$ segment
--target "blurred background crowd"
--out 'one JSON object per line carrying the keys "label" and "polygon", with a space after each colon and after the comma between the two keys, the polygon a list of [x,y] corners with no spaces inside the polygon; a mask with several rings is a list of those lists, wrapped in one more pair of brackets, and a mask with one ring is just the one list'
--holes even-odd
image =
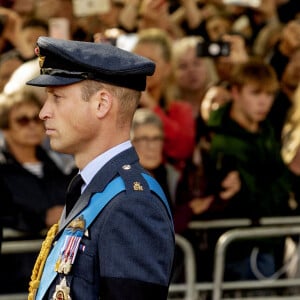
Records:
{"label": "blurred background crowd", "polygon": [[[28,87],[25,83],[39,72],[39,65],[34,51],[37,38],[41,36],[101,43],[108,43],[151,59],[156,63],[155,74],[147,79],[146,91],[142,93],[140,104],[132,124],[131,140],[137,151],[142,165],[159,181],[168,197],[173,213],[176,232],[187,238],[193,245],[197,260],[197,281],[208,281],[212,280],[213,251],[216,241],[224,229],[206,232],[189,230],[188,223],[193,220],[247,218],[257,225],[261,217],[298,216],[300,210],[300,0],[98,0],[92,1],[72,0],[0,0],[0,198],[0,214],[3,227],[17,230],[23,233],[22,238],[40,238],[44,231],[58,220],[64,204],[65,191],[70,180],[77,171],[71,157],[50,150],[38,113],[46,96],[44,89]],[[256,279],[276,274],[284,262],[285,239],[265,239],[243,243],[227,252],[225,280]],[[1,260],[1,293],[26,291],[30,273],[36,254],[22,254]],[[174,261],[174,283],[184,280],[182,271],[183,259],[179,248]],[[254,249],[257,257],[253,264]],[[283,271],[279,276],[286,276]]]}

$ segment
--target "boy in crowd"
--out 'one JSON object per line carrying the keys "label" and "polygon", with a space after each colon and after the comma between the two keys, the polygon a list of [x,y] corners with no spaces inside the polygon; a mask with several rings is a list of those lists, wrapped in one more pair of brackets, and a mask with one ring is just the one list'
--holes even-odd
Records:
{"label": "boy in crowd", "polygon": [[[280,153],[280,146],[275,138],[273,129],[266,116],[271,109],[278,86],[278,82],[273,68],[265,63],[251,59],[245,63],[237,65],[232,74],[231,83],[232,101],[212,113],[208,122],[212,135],[211,141],[210,156],[219,172],[225,173],[224,167],[238,170],[241,181],[241,190],[234,196],[228,200],[219,216],[223,218],[249,218],[256,222],[262,217],[269,217],[287,215],[291,212],[288,204],[290,187],[286,167],[283,162]],[[278,245],[282,245],[281,240],[253,240],[239,243],[239,251],[234,243],[229,247],[225,269],[225,280],[245,280],[273,276],[277,267],[277,260],[280,256]],[[251,254],[259,252],[255,263],[257,268],[253,268],[250,262]]]}

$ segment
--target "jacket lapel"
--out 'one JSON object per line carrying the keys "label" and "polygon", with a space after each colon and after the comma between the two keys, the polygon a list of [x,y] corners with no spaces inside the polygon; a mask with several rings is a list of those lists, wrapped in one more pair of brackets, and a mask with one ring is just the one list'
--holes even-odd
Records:
{"label": "jacket lapel", "polygon": [[98,192],[102,192],[107,185],[112,179],[118,175],[118,169],[125,165],[136,163],[138,161],[138,157],[135,149],[132,147],[120,153],[101,168],[89,184],[72,209],[66,219],[65,215],[66,213],[64,208],[59,224],[58,236],[70,222],[73,219],[89,204],[90,199],[93,194]]}

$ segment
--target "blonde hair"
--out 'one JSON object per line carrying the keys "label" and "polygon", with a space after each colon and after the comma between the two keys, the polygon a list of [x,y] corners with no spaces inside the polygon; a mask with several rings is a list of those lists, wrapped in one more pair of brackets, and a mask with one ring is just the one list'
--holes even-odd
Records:
{"label": "blonde hair", "polygon": [[137,41],[136,45],[147,43],[149,43],[157,45],[161,48],[162,52],[162,56],[165,61],[167,62],[171,62],[172,58],[172,40],[170,36],[165,30],[158,28],[146,28],[148,29],[143,29],[138,32]]}
{"label": "blonde hair", "polygon": [[285,163],[288,164],[292,161],[296,154],[300,146],[300,82],[294,94],[293,99],[293,103],[292,107],[289,112],[284,126],[282,132],[282,156]]}
{"label": "blonde hair", "polygon": [[[180,88],[176,82],[174,76],[174,72],[177,68],[179,59],[190,49],[194,49],[196,53],[197,45],[198,43],[205,40],[200,36],[187,36],[174,41],[172,49],[172,69],[173,69],[170,87],[171,90],[170,95],[172,92],[172,98],[181,99],[182,97],[180,90]],[[206,57],[201,57],[201,59],[205,65],[206,73],[204,91],[211,85],[219,81],[219,76],[214,62],[212,58]]]}
{"label": "blonde hair", "polygon": [[[133,47],[133,52],[138,45],[145,44],[150,44],[156,46],[158,46],[161,51],[161,57],[167,64],[171,64],[172,60],[172,46],[173,41],[167,31],[160,28],[149,28],[140,30],[137,36],[137,41],[134,48]],[[165,84],[163,88],[162,94],[166,102],[162,104],[162,107],[167,107],[172,100],[173,100],[168,91],[170,84],[172,80],[172,74],[169,74],[165,80]]]}
{"label": "blonde hair", "polygon": [[[173,67],[176,68],[176,65],[180,57],[181,57],[190,49],[195,49],[196,52],[197,44],[200,42],[205,40],[200,36],[188,36],[177,40],[173,43],[173,55],[172,53],[173,61]],[[207,85],[217,82],[218,82],[219,78],[213,59],[208,57],[201,57],[205,64],[207,72],[207,76],[206,79],[207,81]]]}

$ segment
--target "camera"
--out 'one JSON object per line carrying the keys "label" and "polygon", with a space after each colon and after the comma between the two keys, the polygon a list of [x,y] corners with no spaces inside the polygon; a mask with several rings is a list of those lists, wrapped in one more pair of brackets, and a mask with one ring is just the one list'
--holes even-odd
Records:
{"label": "camera", "polygon": [[203,41],[205,42],[199,42],[197,45],[197,56],[200,57],[212,57],[229,56],[230,52],[230,44],[227,42],[217,41],[219,42],[207,42]]}

